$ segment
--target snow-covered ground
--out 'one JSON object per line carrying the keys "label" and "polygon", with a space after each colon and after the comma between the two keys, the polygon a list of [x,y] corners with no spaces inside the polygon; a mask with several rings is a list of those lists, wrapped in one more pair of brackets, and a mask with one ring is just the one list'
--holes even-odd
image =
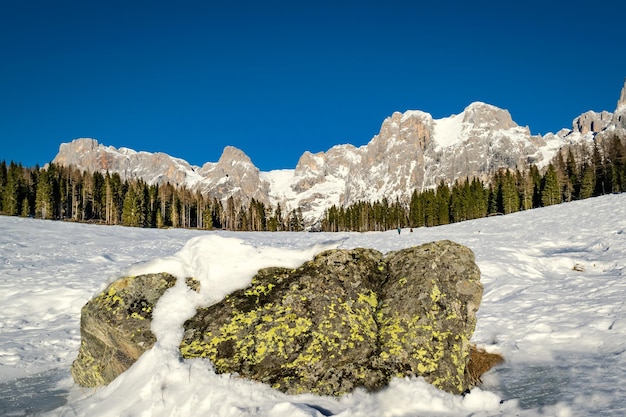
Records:
{"label": "snow-covered ground", "polygon": [[[626,276],[626,193],[435,228],[369,233],[242,233],[144,229],[76,224],[0,216],[0,416],[46,415],[51,416],[156,416],[205,417],[266,416],[270,417],[339,416],[345,417],[414,416],[626,416]],[[475,252],[485,290],[473,341],[505,355],[506,363],[486,374],[483,385],[464,397],[442,393],[418,378],[395,379],[388,388],[376,393],[356,392],[338,399],[311,395],[288,396],[257,383],[225,375],[216,375],[207,360],[180,360],[176,353],[181,323],[197,304],[215,301],[235,287],[244,285],[257,268],[269,264],[295,265],[326,247],[373,247],[385,252],[440,239],[450,239],[468,246]],[[96,390],[75,387],[68,371],[80,345],[79,323],[81,307],[110,281],[126,273],[167,270],[182,276],[194,275],[203,282],[200,296],[175,285],[155,307],[153,328],[159,339],[156,346],[110,385]]]}

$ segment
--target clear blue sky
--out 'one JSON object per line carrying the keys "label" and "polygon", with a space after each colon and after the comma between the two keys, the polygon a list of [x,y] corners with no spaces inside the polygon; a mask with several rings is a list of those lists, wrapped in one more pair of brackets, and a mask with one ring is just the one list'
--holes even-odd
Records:
{"label": "clear blue sky", "polygon": [[235,1],[229,2],[205,1],[4,1],[0,5],[0,160],[20,162],[28,167],[52,161],[60,144],[82,136],[96,138],[101,144],[152,152],[164,152],[197,165],[218,160],[225,145],[240,147],[261,170],[294,168],[303,151],[319,152],[341,143],[364,145],[378,132],[383,119],[395,111],[424,110],[439,118],[459,113],[472,101],[483,101],[508,110],[516,122],[542,134],[571,126],[572,119],[588,110],[613,112],[626,76],[626,2],[591,3],[581,6],[548,0],[511,2],[419,1]]}

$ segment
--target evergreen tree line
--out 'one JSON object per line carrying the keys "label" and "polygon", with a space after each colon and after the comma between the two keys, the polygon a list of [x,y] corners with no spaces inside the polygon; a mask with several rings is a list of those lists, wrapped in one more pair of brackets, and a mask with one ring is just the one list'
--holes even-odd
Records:
{"label": "evergreen tree line", "polygon": [[397,228],[436,226],[495,215],[505,214],[613,193],[626,192],[626,144],[616,136],[600,143],[594,142],[590,149],[584,144],[568,146],[554,157],[542,175],[535,165],[526,170],[502,170],[494,174],[487,185],[478,178],[459,180],[450,185],[441,181],[436,188],[420,192],[414,191],[408,200],[390,200],[386,198],[374,202],[362,201],[346,207],[333,206],[326,210],[321,226],[321,231],[379,231]]}
{"label": "evergreen tree line", "polygon": [[[0,214],[116,225],[160,228],[164,227],[232,230],[239,231],[304,231],[304,220],[300,209],[283,212],[279,204],[275,209],[253,199],[246,205],[231,197],[224,202],[168,183],[163,185],[148,185],[142,180],[124,180],[116,173],[86,173],[74,168],[50,164],[45,168],[27,168],[13,162],[0,161]],[[437,187],[420,192],[415,190],[409,199],[383,199],[373,202],[358,202],[346,207],[333,206],[326,210],[320,226],[322,231],[379,231],[397,228],[435,226],[495,215],[504,214],[612,193],[626,192],[626,147],[623,141],[615,136],[600,143],[596,142],[589,148],[585,145],[570,145],[556,155],[543,174],[532,164],[528,170],[503,170],[498,172],[486,183],[477,178],[458,180],[449,185],[441,181]]]}
{"label": "evergreen tree line", "polygon": [[275,209],[253,199],[246,205],[231,197],[226,202],[168,184],[162,185],[148,185],[142,180],[122,180],[119,174],[81,172],[77,169],[51,164],[45,169],[37,167],[26,168],[19,164],[2,161],[0,165],[0,214],[60,220],[141,227],[162,227],[235,230],[250,231],[300,231],[305,229],[301,209],[283,213],[279,204]]}

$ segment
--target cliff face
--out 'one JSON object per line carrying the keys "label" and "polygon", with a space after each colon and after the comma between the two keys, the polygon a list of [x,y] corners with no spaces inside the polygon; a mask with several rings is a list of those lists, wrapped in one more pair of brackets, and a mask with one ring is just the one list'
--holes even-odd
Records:
{"label": "cliff face", "polygon": [[169,183],[184,186],[222,200],[232,197],[245,204],[253,198],[271,206],[279,204],[288,210],[300,207],[306,223],[312,224],[323,215],[324,210],[332,205],[348,205],[360,200],[408,198],[415,189],[422,190],[434,187],[442,181],[449,184],[460,178],[475,177],[485,179],[500,168],[522,168],[531,163],[544,167],[559,149],[566,145],[614,134],[626,135],[626,81],[614,113],[588,111],[573,120],[571,129],[562,129],[555,134],[531,135],[530,130],[515,123],[508,111],[485,103],[477,102],[470,104],[459,114],[436,120],[428,113],[421,111],[396,112],[384,120],[378,134],[367,144],[358,148],[348,144],[334,146],[327,151],[315,154],[305,151],[293,170],[261,172],[244,152],[234,147],[226,147],[218,161],[205,163],[202,167],[192,166],[184,160],[161,153],[137,152],[132,149],[107,147],[92,139],[79,139],[61,145],[54,162],[61,165],[73,165],[83,170],[117,172],[124,179],[141,178],[149,184]]}

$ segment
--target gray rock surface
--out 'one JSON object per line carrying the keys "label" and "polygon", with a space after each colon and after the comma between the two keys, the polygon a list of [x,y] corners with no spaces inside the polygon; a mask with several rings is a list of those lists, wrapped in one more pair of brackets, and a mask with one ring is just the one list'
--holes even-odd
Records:
{"label": "gray rock surface", "polygon": [[[82,386],[92,387],[107,384],[131,366],[143,353],[154,345],[156,338],[150,329],[153,307],[167,289],[175,285],[176,278],[165,273],[120,278],[112,283],[101,293],[86,304],[81,311],[81,344],[77,359],[72,363],[71,372],[76,383]],[[199,284],[188,279],[188,285],[193,287]]]}
{"label": "gray rock surface", "polygon": [[[185,325],[180,350],[183,358],[206,357],[212,361],[217,372],[235,374],[265,383],[287,393],[310,392],[325,395],[342,395],[360,387],[374,391],[384,386],[395,376],[420,375],[435,386],[453,393],[461,393],[472,386],[468,365],[470,349],[469,342],[476,324],[476,314],[482,295],[479,270],[470,249],[450,241],[439,241],[386,254],[371,249],[333,250],[323,252],[296,269],[266,268],[259,271],[249,287],[232,293],[219,303],[199,310]],[[81,348],[71,370],[76,382],[83,386],[106,385],[132,365],[156,340],[150,329],[153,308],[167,289],[175,285],[176,277],[163,273],[120,278],[84,306],[81,313]],[[200,283],[188,277],[187,285],[197,290]]]}
{"label": "gray rock surface", "polygon": [[220,303],[200,310],[186,323],[181,352],[184,358],[205,357],[211,359],[219,373],[232,373],[269,384],[282,391],[293,394],[308,392],[324,395],[342,395],[360,387],[375,390],[385,386],[393,376],[420,375],[435,386],[453,393],[461,393],[472,385],[467,370],[471,337],[476,323],[476,311],[483,296],[479,270],[469,249],[449,241],[440,241],[383,255],[371,249],[332,250],[320,254],[297,269],[271,268],[261,270],[254,278],[250,287],[231,294]]}

